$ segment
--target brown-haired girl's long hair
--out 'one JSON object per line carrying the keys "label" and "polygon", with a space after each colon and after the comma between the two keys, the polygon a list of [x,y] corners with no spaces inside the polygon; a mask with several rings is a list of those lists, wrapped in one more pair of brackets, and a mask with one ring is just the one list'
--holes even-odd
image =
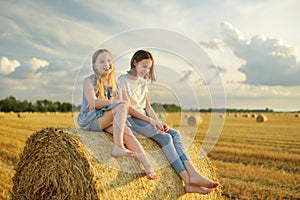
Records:
{"label": "brown-haired girl's long hair", "polygon": [[[95,74],[95,76],[97,83],[96,90],[95,92],[98,99],[101,99],[105,97],[104,92],[104,83],[103,79],[97,70],[95,70],[94,64],[95,64],[97,57],[101,54],[105,52],[109,54],[111,56],[112,59],[112,54],[107,50],[105,49],[99,49],[93,54],[92,59],[92,67]],[[112,94],[115,94],[116,88],[116,81],[115,72],[115,68],[114,64],[113,59],[112,60],[112,71],[109,75],[108,79],[110,86],[111,84],[112,90]]]}
{"label": "brown-haired girl's long hair", "polygon": [[130,63],[131,67],[132,68],[128,71],[126,72],[129,73],[131,75],[136,76],[137,74],[134,64],[135,63],[137,63],[144,59],[149,59],[153,62],[152,63],[149,73],[143,78],[150,79],[152,81],[156,81],[156,77],[154,67],[154,60],[150,52],[149,52],[145,50],[137,50],[139,51],[135,52],[131,59]]}

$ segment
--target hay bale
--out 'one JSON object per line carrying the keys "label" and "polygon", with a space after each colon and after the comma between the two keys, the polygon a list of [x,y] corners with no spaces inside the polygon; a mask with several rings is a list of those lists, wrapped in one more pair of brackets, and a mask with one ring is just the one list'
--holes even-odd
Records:
{"label": "hay bale", "polygon": [[190,116],[189,118],[188,116],[187,122],[189,126],[195,126],[197,123],[197,121],[195,117],[194,116]]}
{"label": "hay bale", "polygon": [[296,114],[295,117],[298,118],[299,118],[299,114]]}
{"label": "hay bale", "polygon": [[[32,135],[27,141],[19,162],[16,168],[16,173],[13,180],[12,200],[17,199],[77,199],[166,199],[222,199],[221,193],[221,189],[217,188],[214,192],[208,195],[192,194],[185,194],[182,182],[170,165],[168,165],[160,147],[153,140],[146,138],[138,138],[146,151],[159,177],[157,181],[148,181],[139,164],[132,158],[116,158],[111,156],[111,150],[113,146],[111,134],[95,132],[89,132],[78,129],[46,128]],[[214,180],[217,180],[214,169],[211,164],[208,158],[200,158],[200,143],[193,143],[188,150],[196,168],[204,175]]]}
{"label": "hay bale", "polygon": [[13,178],[12,200],[30,199],[34,200],[43,199],[97,199],[97,194],[93,179],[94,175],[93,175],[88,158],[81,145],[72,135],[55,128],[47,128],[33,134],[27,141],[17,166],[15,175]]}
{"label": "hay bale", "polygon": [[203,120],[201,116],[200,115],[198,116],[190,115],[192,116],[187,117],[187,122],[188,126],[196,126],[202,124]]}
{"label": "hay bale", "polygon": [[19,118],[26,118],[26,114],[24,113],[18,113],[17,116]]}
{"label": "hay bale", "polygon": [[267,121],[267,119],[266,115],[262,114],[259,114],[256,118],[257,123],[258,122],[262,122],[262,123]]}

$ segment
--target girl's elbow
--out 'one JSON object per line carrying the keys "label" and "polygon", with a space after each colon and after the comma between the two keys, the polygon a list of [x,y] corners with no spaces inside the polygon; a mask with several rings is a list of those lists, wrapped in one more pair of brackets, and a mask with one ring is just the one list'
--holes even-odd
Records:
{"label": "girl's elbow", "polygon": [[89,110],[94,110],[95,109],[95,105],[89,105]]}

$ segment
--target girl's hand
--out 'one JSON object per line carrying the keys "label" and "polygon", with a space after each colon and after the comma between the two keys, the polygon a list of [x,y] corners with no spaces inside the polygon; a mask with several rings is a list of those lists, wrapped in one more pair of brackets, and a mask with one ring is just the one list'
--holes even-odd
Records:
{"label": "girl's hand", "polygon": [[169,130],[169,128],[167,124],[163,124],[163,130],[161,131],[168,132]]}
{"label": "girl's hand", "polygon": [[149,122],[155,129],[159,130],[163,130],[163,123],[161,121],[157,120],[155,120],[151,118],[151,121]]}

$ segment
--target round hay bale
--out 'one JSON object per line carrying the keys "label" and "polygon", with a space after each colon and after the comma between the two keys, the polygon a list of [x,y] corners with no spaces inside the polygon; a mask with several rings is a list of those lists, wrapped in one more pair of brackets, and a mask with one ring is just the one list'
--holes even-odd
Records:
{"label": "round hay bale", "polygon": [[54,128],[47,128],[33,134],[27,141],[16,168],[16,172],[13,178],[12,200],[30,199],[34,200],[43,199],[97,199],[97,194],[90,163],[86,154],[83,150],[82,145],[69,134],[58,129]]}
{"label": "round hay bale", "polygon": [[251,114],[252,119],[253,118],[256,118],[258,116],[255,114]]}
{"label": "round hay bale", "polygon": [[248,118],[249,116],[249,114],[243,114],[242,117]]}
{"label": "round hay bale", "polygon": [[189,118],[188,116],[187,122],[189,126],[195,126],[197,123],[197,121],[195,117],[194,116],[190,116]]}
{"label": "round hay bale", "polygon": [[239,117],[239,114],[236,113],[234,116],[235,117]]}
{"label": "round hay bale", "polygon": [[295,117],[298,118],[299,118],[299,114],[296,114]]}
{"label": "round hay bale", "polygon": [[[163,163],[167,162],[159,145],[149,138],[138,138],[147,153],[151,153],[156,156],[148,156],[158,176],[158,180],[150,181],[146,178],[142,170],[138,170],[134,173],[129,171],[133,168],[141,168],[134,158],[117,158],[111,156],[111,151],[113,147],[112,134],[84,131],[80,129],[63,128],[46,128],[32,135],[28,140],[16,168],[16,173],[13,180],[12,200],[18,199],[32,199],[30,200],[50,199],[134,199],[222,199],[221,191],[220,187],[216,189],[210,195],[190,194],[185,194],[182,182],[171,166]],[[204,176],[217,181],[216,175],[213,167],[210,161],[207,157],[201,158],[199,153],[200,151],[200,143],[193,143],[188,149],[190,156],[193,161],[194,165]]]}
{"label": "round hay bale", "polygon": [[266,115],[262,114],[259,114],[256,118],[257,123],[258,122],[262,122],[262,123],[267,121],[267,119]]}
{"label": "round hay bale", "polygon": [[17,113],[17,117],[20,118],[26,118],[26,114],[24,113]]}

